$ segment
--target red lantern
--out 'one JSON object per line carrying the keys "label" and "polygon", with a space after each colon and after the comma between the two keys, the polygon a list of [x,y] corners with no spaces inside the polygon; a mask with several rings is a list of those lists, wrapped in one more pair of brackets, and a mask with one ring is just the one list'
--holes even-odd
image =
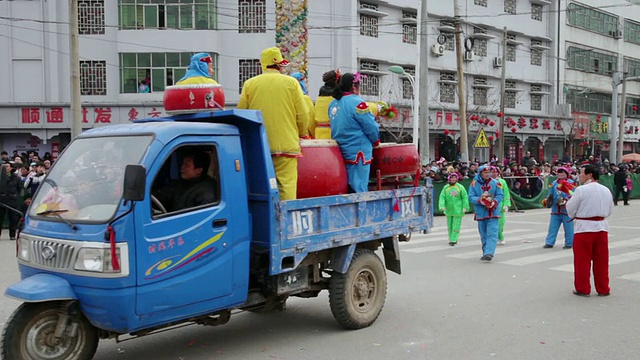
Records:
{"label": "red lantern", "polygon": [[500,136],[500,130],[496,130],[495,133],[497,138],[498,137]]}
{"label": "red lantern", "polygon": [[511,132],[515,133],[517,130],[516,126],[515,128],[514,126],[512,129],[511,127]]}
{"label": "red lantern", "polygon": [[492,126],[496,125],[495,124],[495,122],[494,121],[490,121],[489,125]]}
{"label": "red lantern", "polygon": [[494,139],[494,137],[490,135],[489,137],[488,135],[488,140],[491,141],[495,140]]}
{"label": "red lantern", "polygon": [[452,136],[456,134],[456,131],[451,131],[450,133]]}
{"label": "red lantern", "polygon": [[451,132],[447,129],[445,129],[444,132],[445,135],[447,135]]}
{"label": "red lantern", "polygon": [[633,111],[637,111],[638,109],[639,108],[635,105],[633,105],[632,108]]}
{"label": "red lantern", "polygon": [[502,112],[498,112],[497,115],[497,117],[502,117],[503,115],[503,113]]}

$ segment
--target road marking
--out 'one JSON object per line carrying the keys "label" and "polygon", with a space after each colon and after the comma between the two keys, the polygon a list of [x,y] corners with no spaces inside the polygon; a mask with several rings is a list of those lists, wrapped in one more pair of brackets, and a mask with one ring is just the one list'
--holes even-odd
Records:
{"label": "road marking", "polygon": [[[614,256],[610,256],[609,263],[610,266],[638,260],[640,259],[640,251],[634,251],[636,252],[625,253],[618,255]],[[561,266],[551,268],[549,269],[553,270],[568,272],[574,272],[574,264],[567,264]]]}
{"label": "road marking", "polygon": [[[432,234],[426,235],[421,234],[416,238],[412,237],[411,241],[407,242],[406,245],[419,244],[423,244],[427,243],[444,241],[448,242],[448,233],[429,236]],[[479,238],[478,230],[473,228],[469,228],[465,229],[461,229],[460,233],[471,233],[473,234],[461,235],[459,239]],[[512,233],[529,231],[530,230],[518,229],[511,230],[505,230],[503,234],[508,234]]]}
{"label": "road marking", "polygon": [[[517,240],[510,240],[505,247],[499,246],[496,251],[496,256],[507,253],[537,248],[542,246],[542,242],[538,243],[523,244],[517,245],[512,245],[513,241]],[[449,255],[447,256],[449,257],[461,259],[471,259],[480,256],[480,251],[469,252]],[[539,237],[539,234],[530,234],[517,238],[522,239]],[[480,246],[480,243],[476,244]]]}
{"label": "road marking", "polygon": [[[444,242],[448,240],[448,237],[442,237],[444,238],[436,239],[432,238],[429,242],[433,242],[442,241],[444,243],[442,245],[437,245],[428,247],[424,247],[425,243],[426,242],[422,242],[422,246],[412,247],[407,248],[407,247],[401,245],[401,250],[405,252],[418,253],[424,253],[437,251],[452,248],[449,244]],[[456,248],[471,246],[480,246],[479,236],[476,232],[472,234],[459,236],[459,240],[476,239],[476,241],[471,242],[459,243],[454,247],[458,247]],[[502,234],[507,235],[517,233],[527,232],[531,230],[525,229],[514,229],[512,230],[505,230]],[[534,237],[538,237],[540,234],[529,234],[532,236],[524,236],[526,235],[519,236],[516,238]],[[413,240],[409,242],[408,241],[407,246],[412,244]],[[510,241],[516,241],[515,239]]]}
{"label": "road marking", "polygon": [[618,278],[626,280],[635,281],[640,281],[640,272],[635,272],[637,273],[633,273],[625,275],[618,277]]}
{"label": "road marking", "polygon": [[[529,265],[548,261],[556,259],[560,259],[565,257],[569,257],[573,256],[573,252],[568,250],[558,252],[554,252],[550,253],[546,249],[547,253],[523,257],[500,262],[502,264],[520,266]],[[633,245],[638,245],[640,242],[640,238],[633,239],[609,243],[609,249],[617,248],[622,247]]]}

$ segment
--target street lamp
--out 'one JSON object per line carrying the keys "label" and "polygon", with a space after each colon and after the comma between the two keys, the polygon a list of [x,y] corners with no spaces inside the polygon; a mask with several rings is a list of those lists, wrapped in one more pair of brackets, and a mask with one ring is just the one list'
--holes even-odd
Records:
{"label": "street lamp", "polygon": [[390,72],[406,77],[409,81],[412,87],[413,91],[413,102],[412,106],[413,122],[413,127],[412,136],[413,140],[412,142],[417,148],[419,135],[418,131],[419,119],[418,112],[419,106],[418,101],[418,97],[416,94],[418,90],[415,83],[415,77],[407,72],[402,66],[397,65],[393,65],[388,68]]}

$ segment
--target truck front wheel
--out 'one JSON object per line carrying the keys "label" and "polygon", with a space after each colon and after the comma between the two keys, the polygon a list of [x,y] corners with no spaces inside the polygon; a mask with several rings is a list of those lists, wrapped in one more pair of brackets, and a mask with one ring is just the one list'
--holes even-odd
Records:
{"label": "truck front wheel", "polygon": [[93,358],[99,341],[96,329],[90,324],[82,314],[71,317],[66,323],[60,337],[54,336],[60,317],[61,302],[48,302],[46,303],[24,303],[13,313],[4,328],[2,336],[2,358],[6,360],[89,360]]}
{"label": "truck front wheel", "polygon": [[383,307],[386,298],[387,282],[385,269],[380,259],[371,249],[357,249],[354,254],[349,267],[345,274],[334,272],[331,278],[329,289],[329,300],[332,313],[339,324],[348,329],[360,329],[370,326],[378,317]]}

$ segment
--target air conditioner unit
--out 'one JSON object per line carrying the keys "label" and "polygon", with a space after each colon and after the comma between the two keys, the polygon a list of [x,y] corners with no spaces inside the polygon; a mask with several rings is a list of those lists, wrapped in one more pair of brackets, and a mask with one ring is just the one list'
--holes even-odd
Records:
{"label": "air conditioner unit", "polygon": [[503,63],[502,65],[502,58],[500,57],[495,57],[493,62],[493,66],[496,67],[502,67]]}
{"label": "air conditioner unit", "polygon": [[474,59],[474,55],[473,51],[465,51],[464,56],[464,61],[473,61]]}
{"label": "air conditioner unit", "polygon": [[610,31],[609,33],[616,39],[621,39],[623,35],[621,30],[616,30],[614,31]]}
{"label": "air conditioner unit", "polygon": [[432,47],[432,53],[437,56],[441,56],[444,55],[444,46],[439,44],[434,44]]}

